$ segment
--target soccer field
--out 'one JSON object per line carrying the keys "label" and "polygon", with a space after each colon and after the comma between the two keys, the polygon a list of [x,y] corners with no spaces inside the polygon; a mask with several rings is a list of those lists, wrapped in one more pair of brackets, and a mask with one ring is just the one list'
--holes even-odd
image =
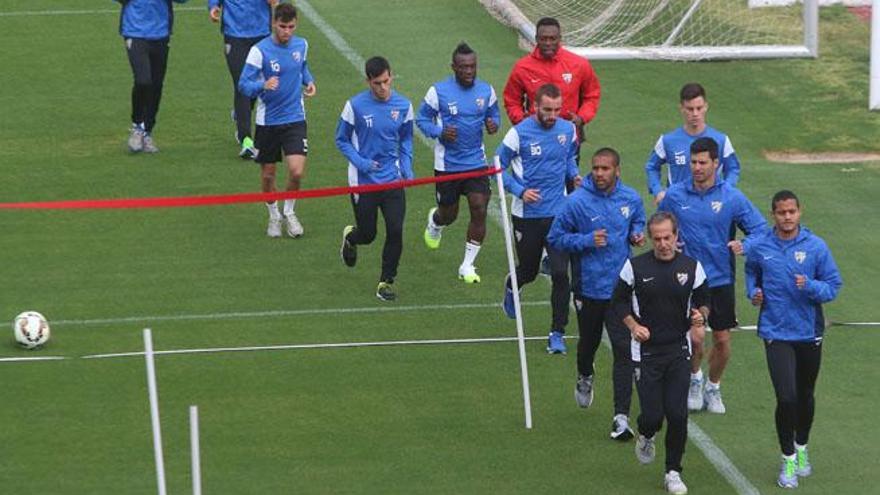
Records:
{"label": "soccer field", "polygon": [[[433,204],[433,187],[410,188],[396,303],[382,303],[374,297],[384,233],[373,246],[360,248],[358,267],[349,270],[338,258],[340,232],[353,219],[348,197],[300,200],[296,209],[307,232],[300,240],[266,238],[265,208],[259,204],[176,209],[44,211],[0,210],[0,321],[32,308],[48,316],[53,336],[46,348],[30,352],[17,348],[10,333],[0,341],[0,358],[58,358],[33,362],[0,361],[2,384],[0,494],[151,494],[156,486],[143,356],[106,356],[143,351],[142,328],[151,327],[157,351],[190,350],[156,357],[169,493],[190,492],[188,405],[200,406],[204,493],[661,493],[662,458],[649,467],[637,464],[632,446],[607,439],[611,420],[610,354],[603,346],[597,357],[597,397],[590,410],[578,410],[571,397],[576,375],[573,338],[567,356],[547,356],[542,338],[549,329],[549,284],[540,279],[523,291],[531,388],[535,429],[525,430],[515,329],[499,308],[507,262],[500,224],[492,220],[478,263],[483,284],[466,287],[456,279],[468,215],[446,230],[440,250],[428,252],[422,241],[425,217]],[[125,148],[130,112],[131,75],[118,29],[118,4],[85,0],[4,0],[0,6],[0,42],[5,48],[0,76],[0,202],[199,195],[258,191],[259,167],[238,158],[229,113],[233,98],[217,26],[209,22],[204,2],[195,0],[177,9],[167,77],[155,137],[162,151],[156,156],[130,155]],[[764,213],[775,190],[790,188],[802,198],[805,224],[827,240],[841,269],[845,288],[825,313],[834,322],[877,322],[880,165],[875,163],[795,165],[771,163],[762,156],[766,150],[879,152],[880,118],[866,110],[868,25],[841,7],[822,11],[819,60],[708,62],[594,62],[604,95],[582,156],[601,146],[614,146],[623,156],[623,180],[645,192],[642,166],[659,134],[678,125],[677,91],[685,81],[700,80],[708,90],[710,124],[729,133],[743,164],[741,188]],[[346,164],[332,140],[344,100],[365,87],[359,61],[379,53],[390,59],[398,90],[417,105],[431,83],[448,75],[450,52],[463,39],[479,53],[480,75],[500,92],[519,51],[515,34],[488,15],[477,1],[311,0],[316,16],[301,15],[298,34],[308,39],[319,94],[307,102],[310,150],[305,188],[346,185]],[[880,345],[880,326],[833,326],[827,332],[811,448],[815,474],[801,482],[801,493],[872,493],[878,480],[872,457],[880,438],[871,418],[880,401],[872,350]],[[750,330],[734,333],[733,356],[724,381],[726,416],[692,415],[692,422],[703,435],[688,442],[683,475],[692,493],[774,492],[778,464],[773,395],[760,342]],[[418,177],[431,175],[432,150],[416,141],[415,170]],[[740,324],[753,326],[757,315],[738,289]],[[508,122],[486,145],[493,151]]]}

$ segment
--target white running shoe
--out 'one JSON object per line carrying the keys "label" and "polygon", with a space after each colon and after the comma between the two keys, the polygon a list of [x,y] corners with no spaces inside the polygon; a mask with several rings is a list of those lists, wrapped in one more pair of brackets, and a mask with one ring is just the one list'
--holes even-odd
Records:
{"label": "white running shoe", "polygon": [[639,434],[635,447],[636,456],[640,463],[645,464],[649,464],[653,462],[655,458],[655,448],[654,437],[648,438],[643,435]]}
{"label": "white running shoe", "polygon": [[129,150],[134,153],[143,151],[144,145],[144,129],[140,126],[136,124],[132,124],[129,137],[127,143]]}
{"label": "white running shoe", "polygon": [[592,404],[594,396],[593,383],[593,375],[587,375],[579,374],[576,383],[574,394],[577,405],[581,408],[588,408]]}
{"label": "white running shoe", "polygon": [[282,236],[281,229],[281,218],[270,218],[268,223],[267,232],[267,236],[273,238],[278,238]]}
{"label": "white running shoe", "polygon": [[688,403],[688,409],[691,411],[697,411],[702,410],[704,406],[704,402],[703,379],[697,379],[691,378],[687,401]]}
{"label": "white running shoe", "polygon": [[719,414],[726,414],[726,409],[722,400],[720,388],[707,387],[704,394],[705,400],[705,405],[708,412]]}
{"label": "white running shoe", "polygon": [[289,215],[285,215],[284,218],[287,232],[288,236],[292,238],[296,238],[302,236],[304,231],[302,226],[294,212]]}
{"label": "white running shoe", "polygon": [[429,249],[438,249],[442,238],[442,228],[433,225],[433,216],[437,209],[436,207],[429,210],[426,227],[424,233],[424,242]]}
{"label": "white running shoe", "polygon": [[667,492],[672,494],[681,495],[687,494],[687,487],[682,480],[679,472],[672,470],[665,474],[664,480],[664,484]]}
{"label": "white running shoe", "polygon": [[481,281],[480,277],[477,273],[475,267],[471,265],[460,265],[458,272],[460,281],[461,280],[468,284],[480,283]]}
{"label": "white running shoe", "polygon": [[622,441],[626,441],[634,437],[634,433],[628,423],[628,419],[626,415],[622,414],[616,414],[613,419],[610,437],[615,440]]}
{"label": "white running shoe", "polygon": [[145,153],[158,153],[159,149],[156,145],[150,133],[145,132],[143,136],[143,144],[142,151]]}

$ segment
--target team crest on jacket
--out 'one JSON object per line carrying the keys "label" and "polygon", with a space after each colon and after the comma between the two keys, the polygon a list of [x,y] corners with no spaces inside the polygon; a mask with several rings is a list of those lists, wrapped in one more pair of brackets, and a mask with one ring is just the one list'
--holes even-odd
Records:
{"label": "team crest on jacket", "polygon": [[566,144],[567,140],[567,135],[563,134],[559,134],[557,137],[557,139],[560,144],[564,146]]}
{"label": "team crest on jacket", "polygon": [[807,254],[805,251],[795,251],[794,255],[797,262],[801,264],[805,261]]}
{"label": "team crest on jacket", "polygon": [[479,109],[483,109],[483,108],[485,105],[485,99],[483,98],[476,98],[475,101],[475,103],[478,108]]}
{"label": "team crest on jacket", "polygon": [[683,286],[687,283],[689,277],[688,273],[684,272],[680,272],[675,274],[678,282]]}
{"label": "team crest on jacket", "polygon": [[566,84],[571,83],[572,79],[572,74],[570,73],[564,73],[562,74],[562,78]]}
{"label": "team crest on jacket", "polygon": [[723,203],[720,201],[712,201],[711,204],[711,208],[716,214],[720,212],[722,208]]}
{"label": "team crest on jacket", "polygon": [[625,218],[629,218],[630,214],[630,210],[629,206],[622,206],[620,209],[621,213]]}
{"label": "team crest on jacket", "polygon": [[301,59],[301,55],[299,51],[296,51],[292,52],[292,57],[294,61],[299,62]]}
{"label": "team crest on jacket", "polygon": [[447,104],[449,112],[453,116],[458,114],[457,103],[458,102],[448,102]]}
{"label": "team crest on jacket", "polygon": [[400,111],[398,110],[393,110],[390,112],[390,116],[392,120],[396,121],[399,119]]}

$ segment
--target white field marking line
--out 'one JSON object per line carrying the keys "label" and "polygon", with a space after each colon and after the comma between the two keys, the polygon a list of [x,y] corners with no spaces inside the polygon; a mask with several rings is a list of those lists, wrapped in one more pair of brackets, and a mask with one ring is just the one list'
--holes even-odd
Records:
{"label": "white field marking line", "polygon": [[[482,309],[500,307],[501,303],[464,303],[460,304],[426,305],[341,308],[319,308],[295,310],[278,310],[251,312],[241,312],[171,315],[159,316],[139,316],[97,319],[67,320],[59,320],[51,322],[53,326],[96,325],[145,322],[208,320],[241,319],[260,317],[281,317],[310,315],[380,313],[437,310]],[[548,305],[549,301],[531,301],[522,303],[529,306]]]}
{"label": "white field marking line", "polygon": [[[14,11],[0,12],[0,17],[16,17],[39,16],[83,15],[114,14],[119,14],[121,9],[95,9],[91,10],[56,10],[34,11]],[[174,12],[185,12],[204,11],[207,15],[207,8],[197,7],[175,7]]]}
{"label": "white field marking line", "polygon": [[51,361],[64,360],[69,358],[62,356],[45,356],[41,357],[12,357],[0,358],[0,362],[22,362],[45,361]]}
{"label": "white field marking line", "polygon": [[[161,351],[154,351],[153,355],[199,354],[229,352],[240,352],[286,350],[350,348],[363,347],[381,347],[419,345],[440,345],[509,342],[516,341],[518,337],[488,337],[486,338],[435,339],[364,342],[300,344],[240,347],[181,349]],[[80,359],[99,359],[143,356],[145,352],[126,352],[123,353],[100,354],[81,356]],[[526,337],[526,340],[544,340],[547,336]]]}

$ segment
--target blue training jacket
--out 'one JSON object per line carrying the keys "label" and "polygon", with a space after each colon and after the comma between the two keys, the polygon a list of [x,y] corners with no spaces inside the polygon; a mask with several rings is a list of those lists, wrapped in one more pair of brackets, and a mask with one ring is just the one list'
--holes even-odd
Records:
{"label": "blue training jacket", "polygon": [[696,140],[703,137],[711,137],[717,144],[720,152],[717,176],[719,180],[723,178],[730,185],[736,187],[740,173],[740,163],[729,137],[723,133],[707,125],[702,133],[695,135],[690,135],[681,127],[661,136],[656,143],[645,165],[645,170],[650,194],[654,196],[664,189],[661,179],[661,170],[664,162],[667,166],[666,186],[681,182],[691,181],[690,160],[690,146]]}
{"label": "blue training jacket", "polygon": [[218,6],[222,7],[221,28],[224,35],[235,38],[253,38],[269,36],[271,29],[271,7],[266,0],[208,0],[208,11]]}
{"label": "blue training jacket", "polygon": [[[436,171],[461,172],[487,167],[486,158],[483,142],[483,131],[486,119],[490,117],[500,128],[500,114],[494,87],[477,78],[472,87],[464,87],[458,83],[454,76],[450,76],[446,79],[435,83],[427,92],[416,117],[416,124],[425,136],[436,140],[434,148],[434,167]],[[450,142],[440,139],[443,127],[448,125],[454,126],[457,132],[455,141]]]}
{"label": "blue training jacket", "polygon": [[[619,274],[625,262],[631,255],[629,237],[644,232],[646,220],[642,199],[636,190],[622,183],[619,178],[612,192],[606,193],[596,188],[591,175],[583,179],[582,186],[566,199],[562,210],[555,218],[547,238],[550,245],[556,249],[572,254],[573,277],[572,292],[593,299],[610,300],[617,282]],[[607,233],[607,246],[595,247],[593,232],[604,228]]]}
{"label": "blue training jacket", "polygon": [[[152,40],[157,40],[170,37],[172,32],[173,18],[172,0],[119,0],[115,0],[122,4],[120,15],[120,34],[125,38],[134,38]],[[177,3],[184,3],[188,0],[173,0]]]}
{"label": "blue training jacket", "polygon": [[[578,176],[578,169],[575,160],[578,142],[575,127],[570,121],[558,118],[552,128],[546,129],[539,123],[536,117],[529,117],[510,129],[497,149],[495,159],[496,165],[504,169],[503,180],[505,189],[513,195],[511,207],[512,215],[521,218],[545,218],[555,216],[561,209],[566,193],[566,181]],[[538,189],[542,198],[534,203],[525,203],[521,198],[526,189]]]}
{"label": "blue training jacket", "polygon": [[[304,38],[293,37],[284,45],[277,43],[274,37],[268,36],[250,48],[238,85],[239,91],[246,96],[257,99],[255,122],[259,126],[279,125],[306,121],[302,90],[304,86],[315,81],[310,71],[308,61],[308,43]],[[274,90],[264,90],[264,82],[274,76],[279,78],[279,86]]]}
{"label": "blue training jacket", "polygon": [[[825,324],[822,304],[834,300],[842,285],[842,279],[826,242],[801,225],[798,237],[789,241],[781,240],[772,229],[755,238],[746,254],[746,293],[750,300],[755,295],[757,288],[763,291],[763,303],[760,309],[758,323],[758,334],[762,339],[790,341],[814,341],[822,338]],[[798,289],[795,282],[795,275],[805,275],[808,281],[803,289]]]}
{"label": "blue training jacket", "polygon": [[379,184],[414,178],[412,165],[413,153],[413,109],[409,100],[393,90],[389,101],[378,101],[368,89],[350,98],[345,104],[337,125],[335,141],[337,147],[348,160],[349,164],[348,176],[350,185]]}
{"label": "blue training jacket", "polygon": [[705,270],[710,288],[717,287],[734,283],[734,273],[733,252],[727,247],[732,225],[736,226],[748,236],[742,242],[747,251],[754,236],[762,234],[767,228],[766,220],[742,192],[722,180],[705,191],[695,190],[692,180],[672,185],[658,206],[658,210],[672,212],[679,221],[679,241],[685,254],[701,262]]}

